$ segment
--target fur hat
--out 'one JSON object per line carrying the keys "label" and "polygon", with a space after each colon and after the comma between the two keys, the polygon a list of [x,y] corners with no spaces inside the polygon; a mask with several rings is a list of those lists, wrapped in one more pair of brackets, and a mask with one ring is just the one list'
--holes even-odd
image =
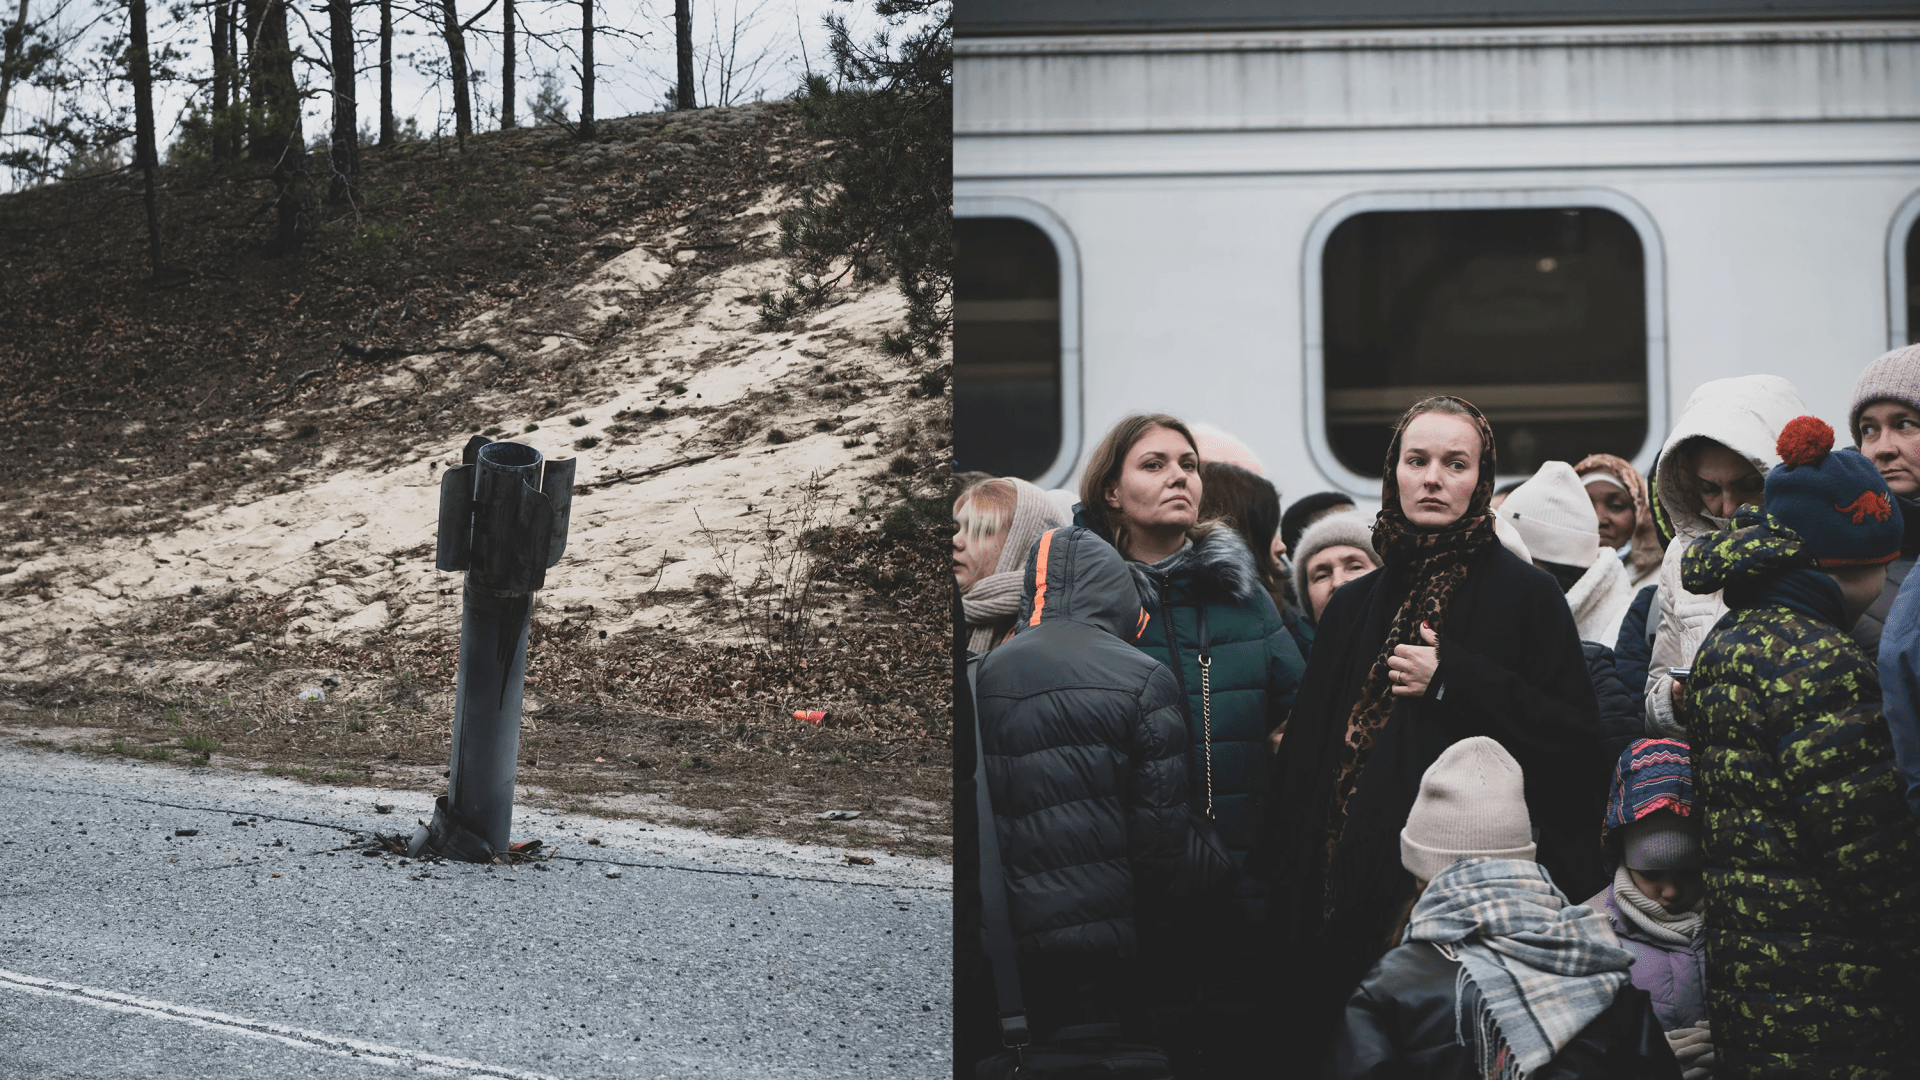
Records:
{"label": "fur hat", "polygon": [[1296,593],[1304,603],[1308,594],[1307,564],[1314,555],[1329,548],[1340,546],[1352,546],[1364,552],[1376,568],[1383,563],[1372,544],[1372,518],[1358,512],[1341,512],[1328,515],[1309,526],[1299,537],[1299,550],[1292,553],[1293,574]]}
{"label": "fur hat", "polygon": [[1510,494],[1496,513],[1509,521],[1521,535],[1535,560],[1585,569],[1594,563],[1599,551],[1599,522],[1581,479],[1570,464],[1562,461],[1549,461],[1540,466],[1535,475]]}
{"label": "fur hat", "polygon": [[1785,424],[1776,443],[1782,463],[1767,474],[1764,491],[1766,512],[1799,536],[1807,552],[1824,568],[1879,565],[1899,557],[1903,527],[1900,509],[1872,462],[1852,447],[1833,451],[1834,430],[1814,416],[1800,416]]}
{"label": "fur hat", "polygon": [[1860,418],[1864,409],[1875,401],[1892,399],[1920,411],[1920,344],[1913,344],[1887,352],[1869,364],[1856,381],[1848,414],[1850,432],[1856,445],[1860,443]]}
{"label": "fur hat", "polygon": [[1449,864],[1460,859],[1476,857],[1534,860],[1537,849],[1531,837],[1531,823],[1524,797],[1524,779],[1520,766],[1500,743],[1486,736],[1473,736],[1450,745],[1423,774],[1418,795],[1401,834],[1403,866],[1418,879],[1431,881]]}

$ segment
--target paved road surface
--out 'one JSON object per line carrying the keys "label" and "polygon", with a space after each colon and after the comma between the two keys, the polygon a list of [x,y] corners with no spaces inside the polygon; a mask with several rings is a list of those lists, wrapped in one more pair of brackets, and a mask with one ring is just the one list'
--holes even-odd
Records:
{"label": "paved road surface", "polygon": [[[366,857],[350,846],[356,836],[404,831],[431,812],[426,795],[359,788],[316,788],[249,774],[101,761],[0,746],[0,1076],[10,1080],[446,1076],[496,1078],[944,1077],[950,1074],[950,870],[942,863],[878,856],[874,867],[847,866],[836,852],[530,810],[516,817],[515,836],[561,844],[548,869],[421,864]],[[398,804],[389,816],[375,813],[374,800]]]}

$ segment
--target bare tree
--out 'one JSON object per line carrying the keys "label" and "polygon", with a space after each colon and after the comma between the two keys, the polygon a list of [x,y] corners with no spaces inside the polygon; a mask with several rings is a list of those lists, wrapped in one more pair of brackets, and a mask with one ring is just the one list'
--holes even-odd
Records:
{"label": "bare tree", "polygon": [[515,36],[515,0],[503,0],[503,27],[502,31],[503,55],[501,83],[502,87],[502,101],[500,113],[500,126],[504,130],[516,127],[515,111],[516,47]]}
{"label": "bare tree", "polygon": [[397,134],[393,106],[393,66],[392,49],[393,41],[392,0],[379,0],[380,24],[380,92],[379,145],[383,148],[392,146],[396,142]]}
{"label": "bare tree", "polygon": [[285,165],[289,154],[299,155],[303,147],[298,87],[293,72],[293,55],[288,36],[285,0],[245,0],[246,33],[248,41],[249,106],[247,156],[253,160]]}
{"label": "bare tree", "polygon": [[238,156],[239,146],[232,118],[234,105],[239,96],[236,84],[238,72],[236,14],[235,0],[215,0],[212,5],[213,23],[211,42],[213,61],[212,82],[213,104],[211,120],[211,152],[215,161],[228,161]]}
{"label": "bare tree", "polygon": [[0,47],[0,131],[4,131],[4,124],[9,96],[25,50],[29,10],[29,0],[20,0],[18,15],[13,24],[4,30],[4,40]]}
{"label": "bare tree", "polygon": [[582,15],[581,61],[580,69],[582,102],[580,124],[577,135],[582,140],[592,140],[595,136],[594,99],[594,39],[593,8],[594,0],[580,0]]}
{"label": "bare tree", "polygon": [[770,40],[751,56],[744,52],[742,41],[764,20],[769,0],[760,0],[742,16],[738,0],[731,0],[730,24],[723,29],[718,0],[710,4],[713,29],[712,38],[700,56],[699,83],[708,106],[729,106],[758,98],[765,90],[764,83],[778,57],[778,42]]}
{"label": "bare tree", "polygon": [[330,151],[332,169],[329,185],[329,201],[336,203],[348,200],[358,183],[359,149],[358,142],[354,43],[350,0],[328,0],[329,32],[333,88],[333,107]]}
{"label": "bare tree", "polygon": [[693,56],[691,0],[675,0],[675,23],[677,79],[675,107],[679,109],[695,109],[694,63]]}
{"label": "bare tree", "polygon": [[128,60],[128,75],[134,90],[136,130],[136,147],[135,162],[143,177],[144,204],[149,236],[149,255],[152,274],[157,278],[162,270],[161,237],[158,218],[156,188],[158,164],[152,88],[152,65],[150,60],[146,0],[129,0],[130,32]]}
{"label": "bare tree", "polygon": [[441,0],[443,19],[443,34],[448,51],[456,121],[456,138],[463,151],[466,138],[472,134],[472,113],[464,35],[464,30],[457,13],[456,0]]}

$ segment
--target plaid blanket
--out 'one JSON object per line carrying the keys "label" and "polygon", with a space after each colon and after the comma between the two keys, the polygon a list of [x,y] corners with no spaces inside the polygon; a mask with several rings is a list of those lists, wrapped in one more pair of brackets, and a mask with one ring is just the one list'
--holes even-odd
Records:
{"label": "plaid blanket", "polygon": [[1462,963],[1456,994],[1456,1036],[1464,1044],[1463,1013],[1467,1011],[1469,982],[1479,999],[1470,1012],[1482,1077],[1519,1080],[1545,1065],[1610,1004],[1626,981],[1632,954],[1620,947],[1605,915],[1584,906],[1571,905],[1542,868],[1533,861],[1477,858],[1455,861],[1440,873],[1420,897],[1410,919],[1406,940],[1434,942]]}

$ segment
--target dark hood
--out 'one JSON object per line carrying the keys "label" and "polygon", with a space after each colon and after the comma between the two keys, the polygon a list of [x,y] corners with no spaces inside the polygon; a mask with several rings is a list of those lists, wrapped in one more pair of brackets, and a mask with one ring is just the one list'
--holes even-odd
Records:
{"label": "dark hood", "polygon": [[1045,622],[1072,621],[1095,627],[1125,641],[1134,641],[1143,625],[1144,612],[1127,563],[1114,548],[1090,530],[1077,527],[1056,528],[1042,534],[1029,555],[1025,571],[1022,608],[1016,621],[1016,633]]}

